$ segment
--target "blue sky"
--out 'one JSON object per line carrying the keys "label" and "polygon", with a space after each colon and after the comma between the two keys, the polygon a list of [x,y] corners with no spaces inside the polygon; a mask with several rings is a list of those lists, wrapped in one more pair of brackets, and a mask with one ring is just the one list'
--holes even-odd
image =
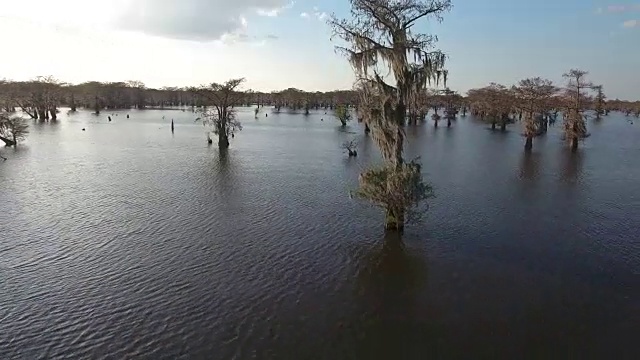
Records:
{"label": "blue sky", "polygon": [[[0,0],[0,43],[11,45],[13,56],[0,56],[0,78],[26,79],[41,75],[53,75],[64,81],[79,82],[88,80],[113,81],[137,79],[152,87],[193,85],[243,76],[247,78],[249,87],[259,90],[274,90],[293,87],[309,90],[327,90],[352,87],[353,75],[346,61],[335,53],[326,21],[327,13],[348,16],[349,4],[347,0],[246,0],[57,0]],[[640,99],[640,74],[636,71],[640,60],[640,1],[575,0],[539,1],[511,0],[453,0],[453,10],[446,14],[443,24],[419,24],[416,29],[437,34],[440,39],[439,47],[449,55],[450,87],[463,93],[470,88],[483,86],[492,81],[510,85],[525,77],[542,76],[560,83],[562,73],[575,67],[589,71],[591,80],[604,85],[609,98]],[[48,56],[32,56],[35,43]]]}

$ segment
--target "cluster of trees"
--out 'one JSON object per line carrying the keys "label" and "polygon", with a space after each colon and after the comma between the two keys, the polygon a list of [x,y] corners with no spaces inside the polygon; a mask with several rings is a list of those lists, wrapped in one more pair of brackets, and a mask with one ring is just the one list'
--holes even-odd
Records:
{"label": "cluster of trees", "polygon": [[551,81],[538,77],[521,80],[518,84],[510,87],[494,83],[482,88],[470,90],[463,106],[469,106],[472,113],[481,119],[491,124],[493,129],[499,124],[502,131],[506,130],[507,124],[517,121],[524,121],[525,150],[530,151],[533,146],[533,138],[541,135],[547,131],[548,124],[556,121],[559,112],[563,113],[565,135],[570,144],[572,151],[577,149],[579,140],[588,136],[585,119],[587,110],[593,109],[597,120],[610,111],[606,108],[605,96],[601,85],[596,85],[586,80],[587,72],[581,70],[573,69],[563,75],[568,80],[564,88],[556,87]]}
{"label": "cluster of trees", "polygon": [[[78,85],[66,84],[50,76],[44,77],[40,76],[30,81],[15,82],[17,81],[0,80],[0,107],[7,112],[13,112],[20,109],[31,118],[44,121],[49,120],[55,121],[60,107],[65,106],[70,107],[73,112],[79,107],[91,109],[98,113],[103,109],[144,108],[148,105],[157,102],[164,103],[173,92],[161,90],[146,89],[143,83],[136,81],[106,83],[94,82],[88,82]],[[158,96],[159,91],[163,93],[162,97]]]}

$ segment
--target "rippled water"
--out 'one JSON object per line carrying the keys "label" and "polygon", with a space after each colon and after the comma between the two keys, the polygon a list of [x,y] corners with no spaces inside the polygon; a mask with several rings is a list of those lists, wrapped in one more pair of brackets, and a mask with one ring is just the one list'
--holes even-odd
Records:
{"label": "rippled water", "polygon": [[[592,134],[576,155],[569,154],[562,144],[558,126],[534,142],[534,153],[525,157],[517,126],[506,133],[492,132],[471,118],[457,120],[452,128],[433,128],[430,123],[408,128],[407,154],[421,157],[437,195],[424,222],[408,227],[401,243],[384,237],[381,211],[349,198],[348,191],[356,186],[358,172],[380,157],[357,123],[343,130],[324,111],[310,115],[274,114],[254,120],[250,109],[240,114],[245,126],[225,156],[206,144],[203,126],[194,123],[191,112],[146,110],[114,113],[110,124],[105,113],[99,117],[83,112],[68,116],[53,124],[34,124],[27,142],[16,150],[0,149],[8,160],[0,165],[0,359],[75,358],[343,359],[508,358],[632,358],[640,323],[640,127],[614,114],[599,123],[588,123]],[[360,138],[360,157],[348,160],[339,145],[352,135]],[[169,130],[172,117],[176,123],[175,135]]]}

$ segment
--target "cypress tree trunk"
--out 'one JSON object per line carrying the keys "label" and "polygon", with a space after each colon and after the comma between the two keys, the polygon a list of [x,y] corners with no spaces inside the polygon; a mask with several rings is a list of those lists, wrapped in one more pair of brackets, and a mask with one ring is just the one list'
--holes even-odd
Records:
{"label": "cypress tree trunk", "polygon": [[225,149],[229,148],[229,141],[227,133],[227,125],[226,120],[219,122],[217,126],[218,134],[218,145],[219,149]]}
{"label": "cypress tree trunk", "polygon": [[229,148],[230,143],[229,142],[228,136],[222,132],[221,131],[218,135],[218,147],[221,149],[225,149]]}
{"label": "cypress tree trunk", "polygon": [[44,121],[44,120],[48,119],[48,115],[46,110],[42,108],[38,108],[37,111],[39,115],[40,120]]}
{"label": "cypress tree trunk", "polygon": [[402,232],[404,228],[404,210],[392,208],[387,208],[385,216],[385,231],[397,231]]}
{"label": "cypress tree trunk", "polygon": [[[386,208],[385,225],[385,230],[390,231],[402,231],[404,228],[404,215],[405,209],[397,204],[391,204]],[[403,150],[403,133],[399,127],[394,137],[395,145],[393,157],[391,160],[396,172],[402,171],[404,161],[402,156]],[[396,110],[396,121],[399,125],[403,119],[406,112],[405,106],[401,102]],[[404,189],[389,189],[393,192],[401,191]]]}

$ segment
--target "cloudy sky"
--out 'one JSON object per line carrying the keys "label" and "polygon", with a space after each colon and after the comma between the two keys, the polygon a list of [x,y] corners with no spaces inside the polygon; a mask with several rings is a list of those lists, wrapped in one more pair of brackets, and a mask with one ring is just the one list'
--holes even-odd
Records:
{"label": "cloudy sky", "polygon": [[[246,77],[250,88],[268,91],[293,87],[309,90],[328,90],[351,87],[353,76],[345,60],[335,53],[326,19],[329,13],[348,16],[349,0],[133,0],[0,0],[0,41],[3,50],[0,56],[0,78],[22,80],[41,75],[52,75],[66,82],[140,80],[152,87],[194,85],[237,77]],[[441,48],[449,55],[450,87],[461,92],[495,81],[510,85],[524,77],[543,76],[559,82],[563,72],[573,67],[589,70],[592,81],[603,84],[610,98],[640,99],[640,1],[620,2],[604,0],[453,0],[454,8],[441,24],[421,24],[417,29],[439,34]]]}

